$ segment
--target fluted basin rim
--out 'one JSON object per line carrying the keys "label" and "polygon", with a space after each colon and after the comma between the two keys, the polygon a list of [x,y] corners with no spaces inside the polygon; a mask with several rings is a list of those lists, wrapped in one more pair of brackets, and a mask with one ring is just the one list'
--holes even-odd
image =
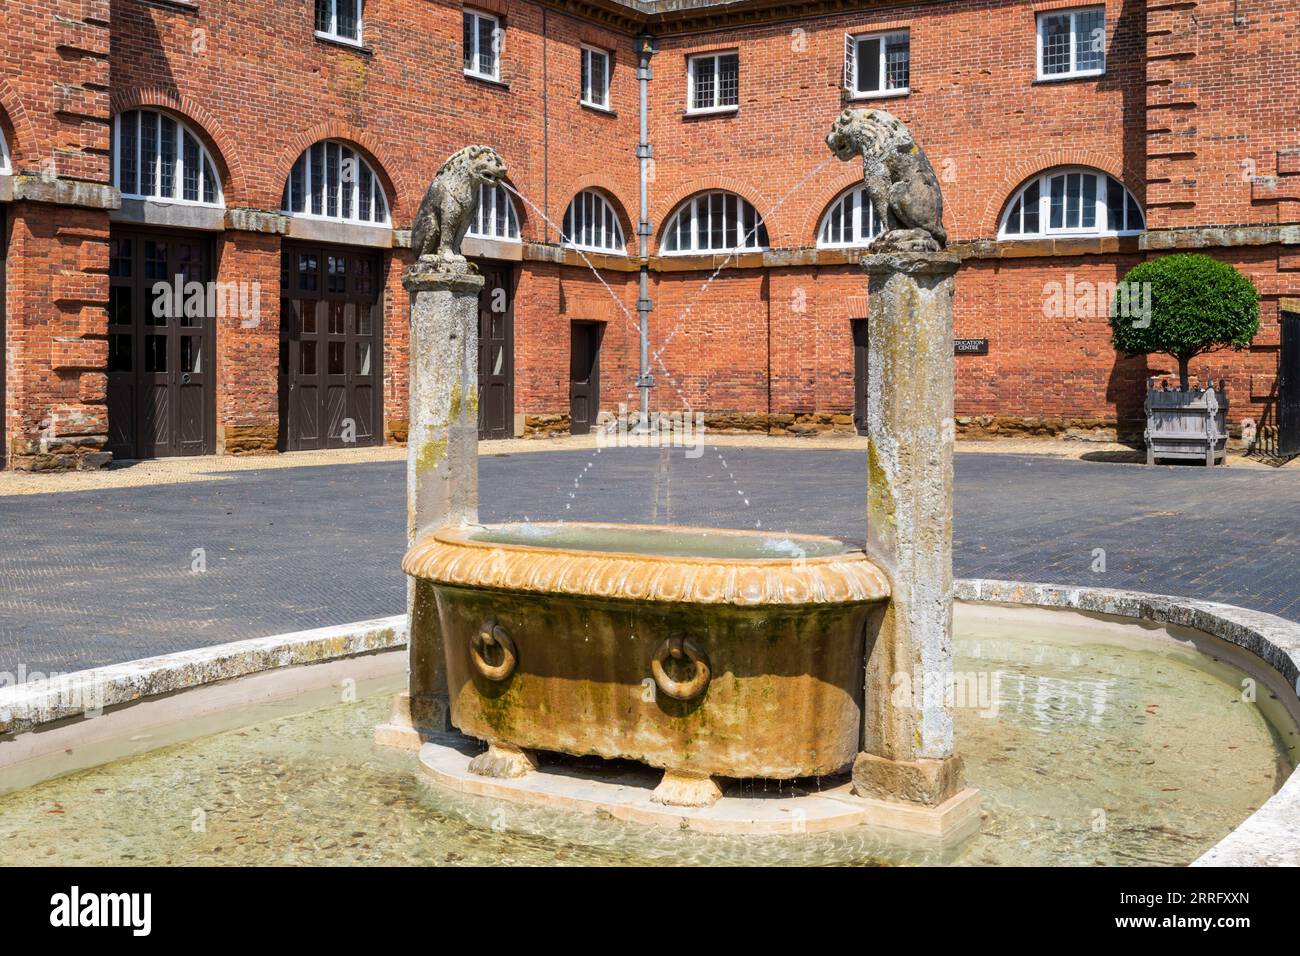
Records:
{"label": "fluted basin rim", "polygon": [[[446,585],[621,600],[743,606],[794,606],[869,603],[887,600],[890,590],[885,574],[860,550],[818,557],[734,558],[640,554],[620,551],[570,550],[539,544],[474,541],[474,533],[503,526],[470,525],[436,530],[419,537],[407,553],[401,567],[410,576]],[[726,536],[775,537],[769,532],[671,526],[671,531]],[[566,522],[564,528],[664,531],[669,526]],[[834,541],[823,536],[781,533],[779,538],[820,543]]]}

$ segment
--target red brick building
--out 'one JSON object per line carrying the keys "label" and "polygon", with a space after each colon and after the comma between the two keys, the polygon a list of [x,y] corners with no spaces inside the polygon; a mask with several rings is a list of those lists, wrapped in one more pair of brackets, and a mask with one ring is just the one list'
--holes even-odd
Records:
{"label": "red brick building", "polygon": [[1249,273],[1262,294],[1262,330],[1251,350],[1197,359],[1193,373],[1227,377],[1233,417],[1275,422],[1290,296],[1300,297],[1300,1],[820,0],[795,5],[764,0],[364,0],[192,0],[43,0],[0,7],[0,234],[3,238],[4,447],[10,468],[90,467],[116,457],[276,450],[398,440],[405,434],[408,229],[424,187],[450,152],[471,141],[497,147],[524,202],[503,191],[486,197],[475,237],[465,242],[507,310],[483,309],[484,434],[582,429],[594,410],[637,405],[638,35],[655,38],[648,93],[652,405],[704,412],[716,426],[778,430],[852,426],[866,282],[855,263],[873,227],[853,196],[861,167],[829,160],[822,137],[845,105],[886,108],[909,124],[943,180],[949,243],[965,257],[956,299],[957,336],[987,340],[988,352],[958,358],[957,409],[965,430],[1131,429],[1141,413],[1143,379],[1173,362],[1119,357],[1110,346],[1103,290],[1141,259],[1172,249],[1201,249]]}

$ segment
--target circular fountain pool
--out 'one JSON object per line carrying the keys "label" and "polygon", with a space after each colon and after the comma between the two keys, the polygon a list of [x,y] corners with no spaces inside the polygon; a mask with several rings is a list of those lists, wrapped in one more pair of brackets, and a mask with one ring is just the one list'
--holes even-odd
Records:
{"label": "circular fountain pool", "polygon": [[1294,767],[1300,735],[1281,703],[1231,664],[1128,624],[1111,624],[1064,612],[1052,618],[965,611],[958,614],[956,732],[970,783],[982,790],[984,815],[981,832],[948,851],[896,848],[868,830],[744,839],[670,831],[453,795],[419,781],[413,753],[374,747],[372,734],[404,680],[399,673],[364,685],[357,701],[338,703],[338,691],[301,696],[254,723],[78,772],[0,797],[0,860],[13,864],[500,864],[776,863],[1020,865],[1187,864],[1205,852],[1272,796]]}

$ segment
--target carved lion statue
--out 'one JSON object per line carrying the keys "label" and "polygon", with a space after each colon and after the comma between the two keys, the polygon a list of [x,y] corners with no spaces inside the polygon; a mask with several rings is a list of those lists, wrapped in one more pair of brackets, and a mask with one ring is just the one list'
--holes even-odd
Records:
{"label": "carved lion statue", "polygon": [[827,145],[839,160],[848,161],[858,154],[862,155],[864,183],[869,200],[883,231],[870,245],[872,252],[934,252],[945,248],[947,236],[942,224],[943,198],[937,177],[929,161],[904,124],[888,112],[881,110],[844,109],[826,138]]}
{"label": "carved lion statue", "polygon": [[412,231],[412,249],[419,259],[435,259],[446,265],[464,267],[465,261],[460,247],[477,211],[480,184],[497,185],[506,175],[506,167],[499,154],[489,146],[469,145],[456,152],[443,163],[424,195],[414,221]]}

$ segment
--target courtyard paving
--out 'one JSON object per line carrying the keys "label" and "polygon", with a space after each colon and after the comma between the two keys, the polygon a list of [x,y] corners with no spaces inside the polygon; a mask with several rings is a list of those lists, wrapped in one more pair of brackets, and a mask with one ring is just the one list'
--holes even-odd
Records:
{"label": "courtyard paving", "polygon": [[[0,674],[64,671],[234,640],[401,613],[406,588],[398,566],[404,543],[404,463],[393,454],[303,467],[259,467],[217,459],[182,481],[0,497]],[[1248,606],[1300,620],[1300,472],[1290,469],[1147,467],[1042,456],[967,452],[957,455],[955,560],[957,575],[1085,584],[1191,595]],[[861,541],[866,455],[856,448],[795,448],[732,444],[707,447],[697,459],[680,450],[570,448],[513,454],[488,450],[480,462],[483,519],[557,519],[690,524],[828,533]]]}

